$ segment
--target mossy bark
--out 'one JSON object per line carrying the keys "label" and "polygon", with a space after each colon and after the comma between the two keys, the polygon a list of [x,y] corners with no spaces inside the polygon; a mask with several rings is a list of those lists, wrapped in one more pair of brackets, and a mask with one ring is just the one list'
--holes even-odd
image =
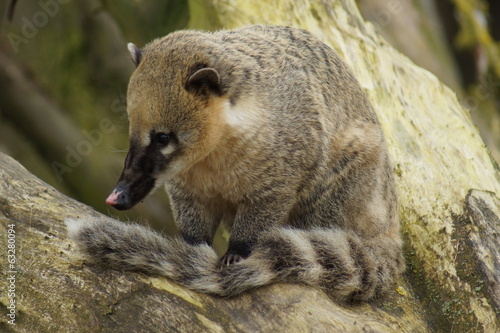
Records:
{"label": "mossy bark", "polygon": [[[232,299],[216,298],[187,290],[163,278],[128,272],[121,272],[86,264],[72,242],[67,239],[63,220],[67,218],[101,214],[91,208],[65,196],[32,175],[18,163],[6,155],[0,154],[0,249],[2,266],[8,269],[0,281],[0,332],[112,332],[116,331],[147,332],[303,332],[315,329],[321,332],[353,332],[365,330],[379,332],[424,332],[428,331],[418,303],[410,294],[410,287],[400,280],[399,288],[377,304],[360,304],[345,307],[337,304],[321,291],[310,287],[298,285],[275,285],[259,289]],[[8,229],[15,230],[15,261],[12,267],[8,267]],[[15,299],[14,324],[9,323],[10,300]],[[14,289],[10,293],[11,281],[7,281],[7,276],[14,276]]]}

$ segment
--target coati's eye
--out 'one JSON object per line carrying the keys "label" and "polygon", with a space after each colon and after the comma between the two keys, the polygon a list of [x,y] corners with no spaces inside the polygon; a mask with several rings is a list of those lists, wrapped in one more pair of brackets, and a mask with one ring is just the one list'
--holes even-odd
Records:
{"label": "coati's eye", "polygon": [[169,143],[170,137],[170,135],[165,133],[160,133],[162,132],[155,134],[155,141],[157,145],[161,146],[165,146]]}

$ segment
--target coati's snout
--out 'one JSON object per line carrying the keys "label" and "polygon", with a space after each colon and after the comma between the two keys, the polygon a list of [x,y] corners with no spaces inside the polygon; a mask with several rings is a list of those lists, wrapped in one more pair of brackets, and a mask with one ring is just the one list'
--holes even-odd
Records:
{"label": "coati's snout", "polygon": [[126,210],[133,207],[147,196],[157,185],[158,179],[165,170],[170,160],[171,154],[165,155],[165,150],[170,145],[174,145],[174,135],[161,132],[152,132],[147,146],[143,147],[135,140],[131,140],[130,149],[125,160],[124,168],[116,186],[105,202],[119,210]]}
{"label": "coati's snout", "polygon": [[128,184],[124,184],[118,183],[112,192],[106,200],[106,203],[120,210],[126,210],[132,208],[133,206],[130,193],[130,187]]}

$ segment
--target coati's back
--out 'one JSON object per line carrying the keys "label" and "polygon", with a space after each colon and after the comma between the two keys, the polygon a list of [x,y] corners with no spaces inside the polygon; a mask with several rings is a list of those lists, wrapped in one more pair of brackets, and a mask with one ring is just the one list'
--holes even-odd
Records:
{"label": "coati's back", "polygon": [[[164,275],[195,290],[221,295],[235,295],[251,288],[278,281],[305,283],[319,286],[341,300],[357,299],[366,300],[388,289],[403,267],[394,181],[383,136],[374,111],[352,74],[330,48],[305,31],[286,27],[253,26],[236,30],[211,33],[180,31],[153,42],[142,51],[131,46],[132,57],[138,66],[131,79],[128,92],[128,110],[130,122],[130,149],[120,181],[106,202],[120,209],[128,209],[144,198],[153,188],[165,184],[182,241],[165,239],[141,227],[101,221],[72,222],[70,232],[88,254],[112,265]],[[219,261],[210,245],[216,229],[221,222],[232,227],[227,253]]]}

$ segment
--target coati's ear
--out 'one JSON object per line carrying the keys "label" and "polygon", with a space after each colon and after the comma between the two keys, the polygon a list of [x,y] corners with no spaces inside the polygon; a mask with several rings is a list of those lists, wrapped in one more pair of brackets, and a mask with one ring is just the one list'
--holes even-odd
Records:
{"label": "coati's ear", "polygon": [[222,95],[222,90],[220,82],[220,77],[218,72],[214,68],[206,67],[197,70],[192,74],[189,77],[186,84],[186,90],[193,92],[197,92],[203,94],[211,94]]}
{"label": "coati's ear", "polygon": [[132,60],[136,66],[136,67],[139,65],[142,58],[142,56],[143,50],[139,49],[132,43],[128,43],[127,47],[128,49]]}

